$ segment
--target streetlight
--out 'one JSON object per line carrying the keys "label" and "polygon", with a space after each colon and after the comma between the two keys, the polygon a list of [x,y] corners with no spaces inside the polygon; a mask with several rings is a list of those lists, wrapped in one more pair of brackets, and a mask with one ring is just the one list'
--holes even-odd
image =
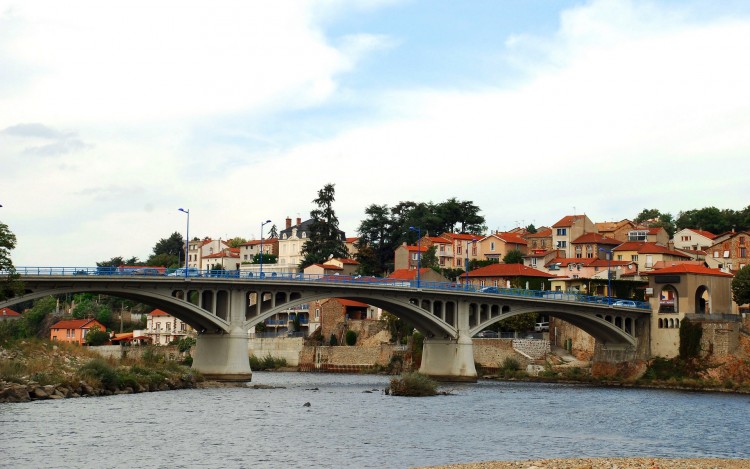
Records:
{"label": "streetlight", "polygon": [[259,278],[263,278],[263,226],[271,222],[271,220],[267,220],[267,221],[261,223],[260,236],[260,267]]}
{"label": "streetlight", "polygon": [[187,214],[186,238],[186,245],[185,268],[185,276],[187,279],[188,273],[188,260],[189,238],[189,228],[190,210],[188,209],[179,208],[178,210]]}
{"label": "streetlight", "polygon": [[607,270],[608,282],[607,299],[608,298],[607,304],[611,304],[611,273],[610,269],[612,253],[612,250],[608,250],[603,248],[599,248],[599,251],[607,253],[608,266]]}
{"label": "streetlight", "polygon": [[466,246],[466,263],[465,265],[466,271],[465,290],[468,290],[469,280],[469,247],[471,243],[476,243],[478,239],[472,239],[471,241],[467,241]]}
{"label": "streetlight", "polygon": [[409,229],[411,231],[416,231],[418,236],[418,241],[417,245],[418,249],[417,258],[418,263],[417,270],[417,287],[419,290],[421,283],[421,272],[420,274],[421,268],[421,227],[416,227],[410,226]]}

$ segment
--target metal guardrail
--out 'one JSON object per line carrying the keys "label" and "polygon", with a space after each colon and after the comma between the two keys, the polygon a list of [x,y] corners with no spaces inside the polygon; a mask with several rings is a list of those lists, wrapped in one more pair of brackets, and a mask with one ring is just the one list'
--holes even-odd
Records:
{"label": "metal guardrail", "polygon": [[[559,291],[541,290],[531,290],[516,288],[480,287],[452,282],[436,282],[408,280],[375,277],[290,273],[264,273],[261,277],[253,272],[238,270],[201,270],[189,268],[186,275],[184,268],[170,269],[159,267],[16,267],[15,272],[23,276],[105,276],[197,278],[224,278],[228,279],[306,281],[345,284],[372,285],[454,291],[460,291],[490,295],[500,295],[607,305],[647,310],[651,310],[648,302],[618,299],[613,297],[593,296]],[[616,304],[625,300],[628,304]]]}

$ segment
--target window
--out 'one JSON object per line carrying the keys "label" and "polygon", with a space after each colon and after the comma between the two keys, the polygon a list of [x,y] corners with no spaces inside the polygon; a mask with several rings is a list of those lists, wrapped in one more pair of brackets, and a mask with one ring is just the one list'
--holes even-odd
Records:
{"label": "window", "polygon": [[631,259],[633,262],[637,262],[638,260],[638,255],[631,255]]}
{"label": "window", "polygon": [[458,255],[462,254],[462,246],[459,244],[457,247],[457,253]]}
{"label": "window", "polygon": [[536,267],[537,265],[537,259],[535,258],[531,258],[530,262],[531,266]]}
{"label": "window", "polygon": [[495,251],[495,243],[493,240],[490,244],[490,251],[493,252]]}
{"label": "window", "polygon": [[418,253],[412,253],[412,260],[418,260]]}
{"label": "window", "polygon": [[440,246],[440,252],[443,253],[445,252],[445,246],[446,245],[442,244]]}
{"label": "window", "polygon": [[321,309],[317,308],[315,310],[315,318],[316,320],[320,318],[320,310]]}
{"label": "window", "polygon": [[566,248],[567,246],[567,242],[562,240],[557,242],[557,248]]}
{"label": "window", "polygon": [[567,234],[567,229],[565,228],[558,228],[557,231],[557,235],[560,236],[566,236]]}
{"label": "window", "polygon": [[475,242],[472,247],[472,255],[475,256],[477,255],[477,247]]}
{"label": "window", "polygon": [[646,241],[648,232],[647,230],[633,230],[628,233],[628,241]]}
{"label": "window", "polygon": [[739,252],[739,257],[743,257],[741,258],[747,257],[747,251],[745,247],[740,247]]}
{"label": "window", "polygon": [[302,236],[303,239],[306,238],[307,233],[305,231],[304,233],[303,231]]}
{"label": "window", "polygon": [[171,323],[166,323],[166,331],[171,331]]}
{"label": "window", "polygon": [[719,258],[719,251],[714,251],[713,256],[715,258]]}

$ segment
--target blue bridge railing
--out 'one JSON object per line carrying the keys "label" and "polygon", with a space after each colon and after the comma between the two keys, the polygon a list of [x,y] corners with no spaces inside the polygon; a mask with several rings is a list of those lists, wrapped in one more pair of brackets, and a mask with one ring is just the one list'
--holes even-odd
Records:
{"label": "blue bridge railing", "polygon": [[584,295],[572,292],[541,290],[531,290],[516,288],[483,287],[452,282],[437,282],[421,281],[418,286],[416,280],[409,280],[362,276],[327,275],[315,274],[264,272],[261,277],[255,272],[236,270],[219,270],[188,268],[169,269],[162,267],[147,267],[16,267],[15,272],[23,276],[114,276],[218,278],[256,280],[260,278],[267,280],[311,281],[344,284],[357,284],[417,288],[439,290],[462,291],[492,295],[500,295],[610,305],[621,307],[629,307],[646,310],[651,310],[648,302],[611,297]]}

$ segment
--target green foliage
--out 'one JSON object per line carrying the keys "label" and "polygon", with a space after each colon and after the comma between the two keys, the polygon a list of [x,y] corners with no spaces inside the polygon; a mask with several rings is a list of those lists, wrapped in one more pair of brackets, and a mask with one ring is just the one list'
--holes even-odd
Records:
{"label": "green foliage", "polygon": [[407,396],[411,397],[432,396],[437,395],[437,382],[425,375],[415,372],[404,373],[399,377],[392,378],[389,386],[386,390],[386,394],[390,394],[396,396]]}
{"label": "green foliage", "polygon": [[[263,264],[275,264],[278,262],[278,258],[276,255],[267,253],[263,253],[262,260],[263,260]],[[261,257],[260,253],[258,253],[253,256],[253,263],[258,264],[260,263]]]}
{"label": "green foliage", "polygon": [[332,346],[337,346],[338,344],[338,340],[334,334],[331,334],[329,341],[329,345]]}
{"label": "green foliage", "polygon": [[141,358],[146,364],[153,365],[163,363],[167,360],[166,359],[163,352],[157,349],[157,347],[150,346],[142,353]]}
{"label": "green foliage", "polygon": [[679,336],[680,334],[679,354],[682,359],[697,357],[700,352],[700,343],[702,336],[703,329],[700,323],[696,323],[685,319],[680,323]]}
{"label": "green foliage", "polygon": [[260,371],[265,370],[271,370],[276,369],[287,366],[287,361],[283,358],[276,358],[272,357],[270,353],[263,358],[259,358],[252,354],[249,359],[250,367],[251,369]]}
{"label": "green foliage", "polygon": [[85,339],[86,344],[93,346],[98,346],[103,345],[108,342],[110,338],[109,335],[106,331],[101,330],[97,327],[92,327],[87,333]]}
{"label": "green foliage", "polygon": [[453,282],[457,280],[461,275],[465,273],[464,269],[458,268],[441,268],[440,271],[442,275],[448,279]]}
{"label": "green foliage", "polygon": [[46,296],[35,301],[33,306],[29,310],[25,312],[23,316],[26,323],[26,335],[29,337],[49,337],[49,330],[45,328],[45,324],[47,316],[52,314],[56,309],[57,302],[53,296]]}
{"label": "green foliage", "polygon": [[506,264],[523,264],[523,255],[519,249],[509,251],[504,257],[502,261]]}
{"label": "green foliage", "polygon": [[15,248],[17,240],[15,234],[10,231],[9,226],[1,222],[0,223],[0,271],[13,271],[14,267],[9,252]]}
{"label": "green foliage", "polygon": [[[165,239],[163,238],[159,240],[153,248],[153,256],[163,255],[163,254],[175,257],[175,258],[182,254],[184,257],[184,252],[186,243],[182,236],[179,232],[173,232],[170,237]],[[156,264],[148,264],[152,266]]]}
{"label": "green foliage", "polygon": [[530,224],[526,227],[525,228],[528,233],[534,234],[538,231],[534,224]]}
{"label": "green foliage", "polygon": [[[246,243],[248,241],[244,238],[240,237],[235,237],[226,241],[229,247],[232,248],[238,248],[242,245]],[[269,233],[269,237],[274,237],[276,236],[271,236]],[[275,224],[274,227],[275,229]]]}
{"label": "green foliage", "polygon": [[498,259],[490,259],[486,260],[474,259],[469,260],[469,272],[489,265],[500,263]]}
{"label": "green foliage", "polygon": [[383,312],[380,320],[385,321],[391,337],[391,341],[397,343],[401,343],[401,339],[411,334],[414,329],[413,325],[394,315],[387,312]]}
{"label": "green foliage", "polygon": [[332,207],[335,200],[335,193],[334,184],[328,183],[318,193],[318,197],[312,201],[319,207],[309,212],[312,219],[309,238],[303,246],[301,254],[303,258],[300,264],[300,270],[315,263],[323,263],[331,257],[340,258],[348,258],[348,252],[345,245],[344,233],[339,229],[339,222]]}
{"label": "green foliage", "polygon": [[438,272],[440,271],[439,260],[436,254],[437,247],[433,245],[426,249],[426,251],[421,255],[420,262],[420,268],[430,268]]}
{"label": "green foliage", "polygon": [[116,256],[108,260],[95,263],[100,267],[117,267],[125,265],[133,266],[138,265],[142,265],[143,263],[138,261],[138,257],[133,257],[126,259],[120,256]]}
{"label": "green foliage", "polygon": [[24,319],[19,319],[17,320],[6,320],[0,321],[0,344],[1,344],[27,337],[27,329],[24,327],[25,323]]}
{"label": "green foliage", "polygon": [[382,275],[391,270],[394,254],[400,235],[390,215],[388,206],[372,204],[365,209],[366,218],[361,221],[357,230],[359,237],[357,244],[358,252],[355,257],[363,269],[359,272],[364,275]]}
{"label": "green foliage", "polygon": [[520,362],[516,359],[512,357],[506,357],[503,361],[500,369],[508,371],[517,371],[521,369]]}
{"label": "green foliage", "polygon": [[90,361],[81,367],[80,372],[82,376],[93,379],[100,382],[105,388],[114,387],[118,386],[120,381],[117,372],[113,366],[103,359],[97,358]]}
{"label": "green foliage", "polygon": [[658,381],[681,380],[687,377],[689,373],[686,370],[685,362],[679,359],[671,360],[659,357],[655,357],[649,364],[649,367],[641,378],[643,381]]}
{"label": "green foliage", "polygon": [[505,331],[509,331],[524,332],[533,330],[538,318],[538,313],[526,313],[524,314],[516,315],[500,321],[498,323],[500,330]]}
{"label": "green foliage", "polygon": [[146,263],[148,266],[159,267],[176,268],[180,267],[181,261],[181,257],[179,256],[164,253],[162,254],[154,255],[150,256]]}
{"label": "green foliage", "polygon": [[347,330],[345,336],[345,342],[347,346],[353,346],[356,344],[357,338],[357,334],[355,331],[351,330]]}
{"label": "green foliage", "polygon": [[734,302],[740,305],[744,305],[750,303],[750,266],[745,266],[736,273],[731,284],[732,294]]}
{"label": "green foliage", "polygon": [[182,353],[188,352],[196,343],[196,339],[192,337],[186,337],[188,336],[178,339],[174,340],[168,345],[173,345],[177,346],[179,351]]}

